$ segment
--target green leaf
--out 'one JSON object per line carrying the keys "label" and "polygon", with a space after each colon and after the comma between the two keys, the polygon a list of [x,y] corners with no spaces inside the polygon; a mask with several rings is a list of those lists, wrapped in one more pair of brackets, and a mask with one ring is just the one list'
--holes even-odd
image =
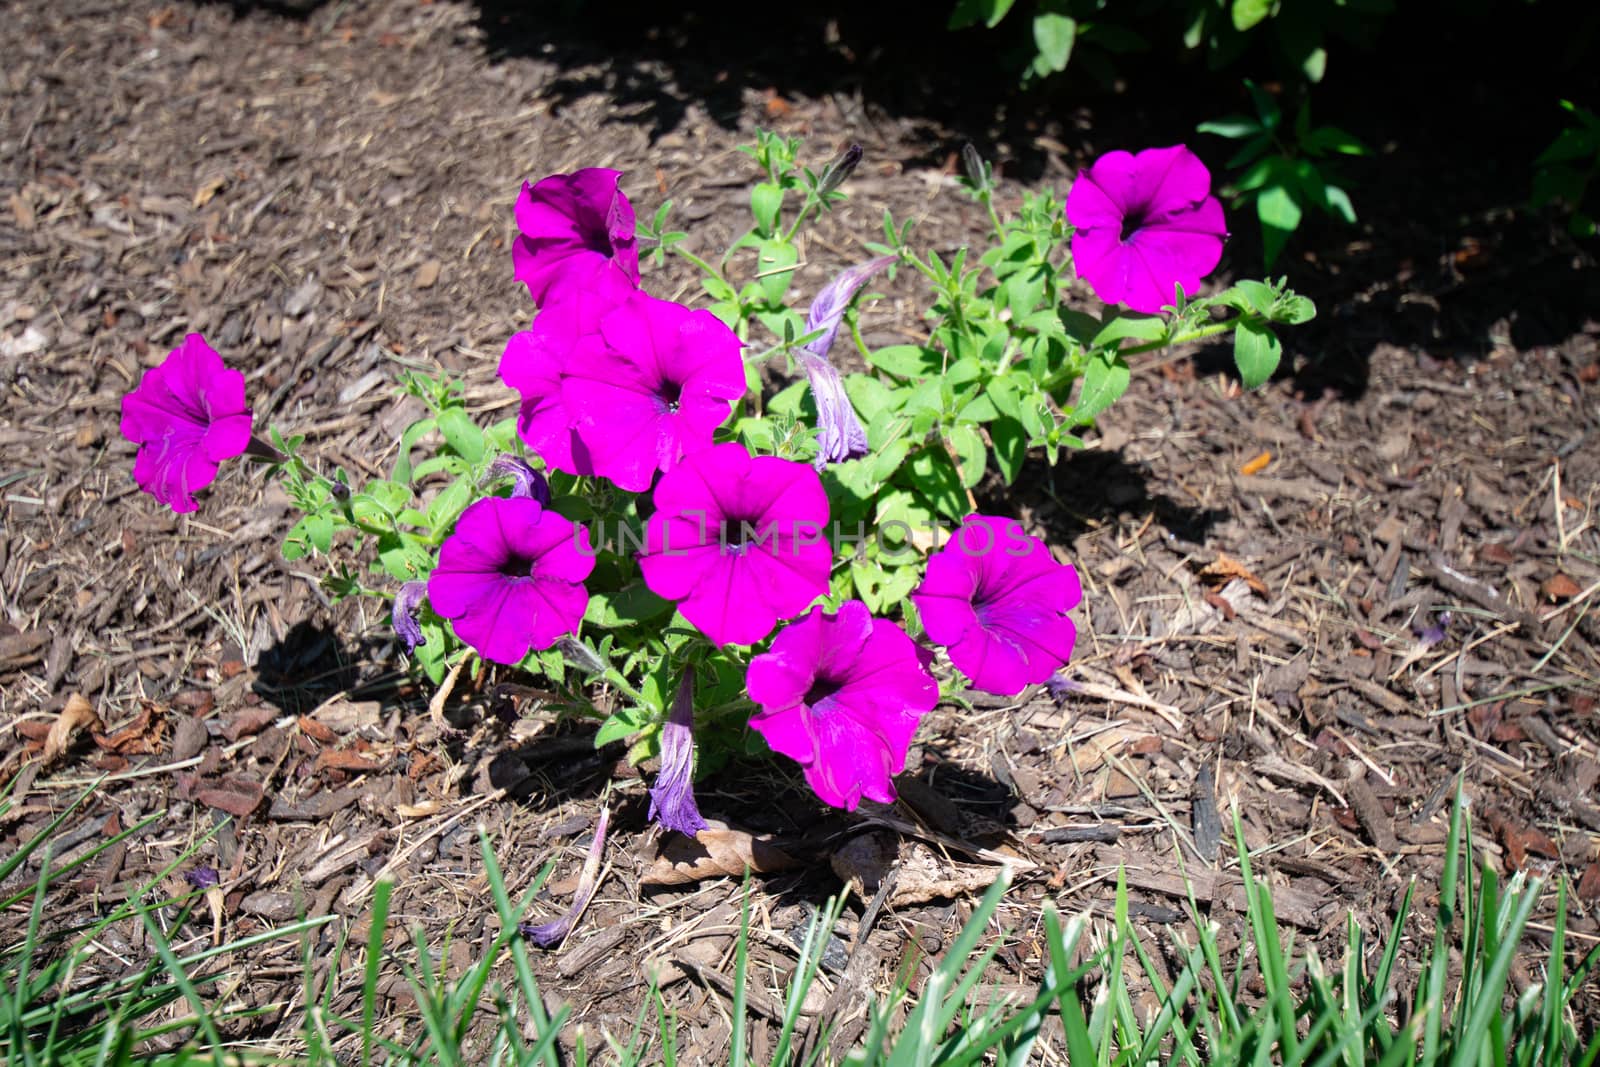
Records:
{"label": "green leaf", "polygon": [[770,182],[763,182],[753,188],[751,194],[751,208],[758,228],[763,236],[771,237],[776,235],[784,194],[782,188]]}
{"label": "green leaf", "polygon": [[766,403],[766,410],[771,413],[796,417],[801,413],[802,405],[808,394],[809,384],[805,378],[799,378],[772,396]]}
{"label": "green leaf", "polygon": [[1093,338],[1091,345],[1098,348],[1112,345],[1124,339],[1131,339],[1142,342],[1157,342],[1167,339],[1169,325],[1163,317],[1137,314],[1122,314],[1106,323]]}
{"label": "green leaf", "polygon": [[635,707],[624,707],[611,714],[601,725],[596,732],[593,743],[597,749],[626,738],[642,730],[650,720],[649,714],[643,709]]}
{"label": "green leaf", "polygon": [[1014,482],[1026,460],[1028,435],[1018,420],[1009,416],[997,419],[989,425],[989,432],[993,442],[993,451],[997,468],[1008,485]]}
{"label": "green leaf", "polygon": [[864,458],[863,462],[870,463],[871,476],[880,484],[889,481],[899,469],[910,451],[911,443],[908,438],[902,436],[892,441],[885,447],[877,451],[875,455]]}
{"label": "green leaf", "polygon": [[1276,369],[1280,361],[1282,352],[1281,343],[1267,325],[1253,320],[1245,320],[1240,322],[1235,334],[1235,362],[1245,386],[1253,389],[1265,383]]}
{"label": "green leaf", "polygon": [[938,372],[942,365],[942,358],[938,352],[928,348],[912,345],[895,345],[875,350],[868,355],[868,362],[891,375],[906,379],[919,379]]}
{"label": "green leaf", "polygon": [[437,420],[439,429],[451,450],[471,464],[480,462],[485,451],[482,431],[462,408],[448,408],[440,413]]}
{"label": "green leaf", "polygon": [[420,439],[437,428],[437,422],[431,416],[414,422],[403,431],[400,441],[398,452],[391,476],[392,480],[399,483],[410,483],[413,477],[410,454]]}
{"label": "green leaf", "polygon": [[784,295],[793,276],[793,269],[798,260],[798,250],[793,244],[780,240],[765,240],[758,247],[758,279],[769,306],[776,308],[782,304]]}
{"label": "green leaf", "polygon": [[1131,380],[1130,369],[1121,357],[1111,353],[1100,352],[1094,355],[1086,366],[1079,395],[1073,409],[1074,421],[1079,425],[1085,425],[1106,409],[1125,392]]}
{"label": "green leaf", "polygon": [[614,593],[596,593],[591,596],[584,615],[584,620],[606,629],[633,626],[662,616],[672,609],[672,603],[655,594],[641,582],[635,582]]}
{"label": "green leaf", "polygon": [[1270,285],[1259,281],[1244,280],[1237,283],[1235,287],[1246,299],[1249,305],[1248,310],[1252,310],[1263,316],[1268,315],[1276,302],[1276,293]]}
{"label": "green leaf", "polygon": [[1302,139],[1302,147],[1311,152],[1332,152],[1342,154],[1359,156],[1368,155],[1369,151],[1364,144],[1352,135],[1335,126],[1323,126],[1312,131]]}
{"label": "green leaf", "polygon": [[975,486],[982,480],[987,458],[987,447],[982,436],[973,425],[958,423],[949,430],[949,441],[959,461],[959,473],[962,486],[969,489]]}
{"label": "green leaf", "polygon": [[1336,215],[1348,224],[1354,225],[1357,220],[1355,210],[1347,192],[1343,188],[1333,185],[1326,185],[1324,189],[1324,201],[1330,214]]}
{"label": "green leaf", "polygon": [[1247,32],[1271,15],[1272,0],[1233,0],[1231,11],[1232,22],[1235,29],[1242,33]]}
{"label": "green leaf", "polygon": [[303,521],[304,531],[307,539],[317,552],[327,554],[331,547],[334,524],[332,518],[325,513],[315,513],[306,516]]}
{"label": "green leaf", "polygon": [[985,393],[999,414],[1017,419],[1019,412],[1019,399],[1017,386],[1006,376],[998,376],[991,380]]}
{"label": "green leaf", "polygon": [[1231,115],[1220,119],[1203,122],[1196,126],[1197,132],[1208,133],[1230,139],[1242,139],[1260,134],[1263,129],[1259,121],[1242,115]]}
{"label": "green leaf", "polygon": [[1302,208],[1290,190],[1282,185],[1275,185],[1262,190],[1257,200],[1257,212],[1263,228],[1263,239],[1266,264],[1270,266],[1274,261],[1289,237],[1298,226],[1302,216]]}
{"label": "green leaf", "polygon": [[922,450],[912,457],[908,475],[910,483],[938,512],[951,519],[960,521],[968,512],[968,499],[959,476],[949,455],[941,447],[933,446]]}
{"label": "green leaf", "polygon": [[896,405],[896,392],[891,390],[876,378],[866,374],[855,373],[844,376],[843,385],[847,396],[864,423],[870,423],[880,412],[893,409]]}
{"label": "green leaf", "polygon": [[1016,0],[959,0],[947,24],[947,29],[956,30],[970,27],[981,20],[987,28],[993,29],[1005,16],[1012,7]]}
{"label": "green leaf", "polygon": [[463,479],[452,484],[434,497],[427,507],[427,512],[432,528],[436,531],[442,531],[452,526],[459,515],[472,501],[474,487],[470,481]]}
{"label": "green leaf", "polygon": [[1067,15],[1054,12],[1042,12],[1033,19],[1033,36],[1039,55],[1049,70],[1059,72],[1065,70],[1069,62],[1077,32],[1077,22]]}

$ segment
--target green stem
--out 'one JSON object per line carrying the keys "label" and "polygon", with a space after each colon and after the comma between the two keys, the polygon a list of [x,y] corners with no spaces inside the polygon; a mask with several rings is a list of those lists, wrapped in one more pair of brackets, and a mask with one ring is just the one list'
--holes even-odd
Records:
{"label": "green stem", "polygon": [[783,243],[788,244],[792,243],[794,237],[800,227],[817,203],[816,199],[808,194],[806,201],[797,214],[793,223],[783,237]]}
{"label": "green stem", "polygon": [[[1163,340],[1153,341],[1118,350],[1117,354],[1124,358],[1159,349],[1192,342],[1234,330],[1245,319],[1241,316],[1223,322],[1208,324],[1184,334]],[[1066,383],[1072,376],[1064,368],[1047,380],[1044,387],[1048,392]]]}
{"label": "green stem", "polygon": [[1003,245],[1005,241],[1004,227],[993,205],[991,192],[985,190],[980,196],[981,201],[986,209],[998,241]]}

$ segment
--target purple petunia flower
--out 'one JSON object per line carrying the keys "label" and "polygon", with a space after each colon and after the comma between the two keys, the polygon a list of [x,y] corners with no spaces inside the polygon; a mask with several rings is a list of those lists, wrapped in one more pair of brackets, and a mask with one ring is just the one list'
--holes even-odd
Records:
{"label": "purple petunia flower", "polygon": [[891,777],[903,770],[909,745],[922,716],[937,704],[938,688],[928,669],[928,656],[893,622],[872,617],[864,603],[850,599],[834,614],[815,607],[805,618],[781,630],[768,652],[752,658],[747,674],[747,689],[751,699],[763,707],[749,721],[774,750],[799,762],[812,789],[828,804],[854,811],[862,797],[889,804],[896,798]]}
{"label": "purple petunia flower", "polygon": [[514,210],[520,235],[512,246],[515,277],[526,284],[533,302],[542,308],[555,290],[574,285],[585,286],[607,275],[636,288],[639,283],[638,253],[635,238],[635,216],[630,203],[620,190],[620,171],[602,168],[585,168],[569,174],[552,175],[531,186],[525,183]]}
{"label": "purple petunia flower", "polygon": [[139,445],[133,473],[139,487],[178,513],[193,512],[198,506],[191,493],[209,485],[215,479],[220,462],[243,453],[250,447],[252,413],[245,401],[244,374],[228,368],[199,333],[191,333],[161,364],[145,372],[137,389],[123,397],[120,429],[125,438]]}
{"label": "purple petunia flower", "polygon": [[694,755],[693,722],[693,695],[694,673],[692,667],[687,669],[660,735],[661,765],[650,791],[650,803],[647,817],[656,821],[664,828],[694,837],[708,825],[698,810],[693,790]]}
{"label": "purple petunia flower", "polygon": [[970,514],[944,548],[929,559],[923,583],[911,594],[929,639],[947,647],[952,663],[970,678],[975,688],[1000,695],[1015,695],[1028,685],[1043,682],[1070,659],[1076,629],[1067,614],[1081,599],[1080,581],[1073,567],[1056,562],[1043,542],[1028,535],[1017,520]]}
{"label": "purple petunia flower", "polygon": [[197,889],[205,890],[216,886],[220,883],[219,872],[215,868],[208,866],[199,866],[184,874],[184,879]]}
{"label": "purple petunia flower", "polygon": [[562,383],[569,364],[582,365],[596,360],[605,349],[599,326],[603,315],[626,299],[633,290],[621,278],[601,276],[590,284],[567,289],[560,300],[538,313],[530,329],[516,333],[508,341],[498,370],[504,383],[522,395],[517,421],[519,436],[550,468],[576,474],[594,474],[574,429],[574,420],[563,398]]}
{"label": "purple petunia flower", "polygon": [[441,547],[439,563],[428,579],[428,598],[435,613],[452,621],[457,635],[487,660],[507,664],[518,663],[531,649],[549,648],[559,637],[575,632],[587,607],[588,595],[582,583],[595,567],[587,531],[529,498],[487,497],[468,506]]}
{"label": "purple petunia flower", "polygon": [[691,454],[659,480],[653,495],[656,509],[646,528],[646,545],[640,563],[646,586],[662,597],[677,601],[683,615],[717,644],[750,644],[768,635],[778,620],[795,615],[828,590],[832,551],[823,533],[829,520],[829,505],[818,475],[810,466],[774,457],[751,457],[742,445],[728,442]]}
{"label": "purple petunia flower", "polygon": [[598,322],[602,348],[566,362],[561,398],[574,422],[579,439],[574,448],[574,461],[633,493],[647,490],[658,471],[670,471],[686,453],[711,446],[713,433],[747,389],[739,339],[726,325],[707,310],[695,310],[636,291],[604,313]]}
{"label": "purple petunia flower", "polygon": [[426,645],[418,619],[422,601],[427,592],[427,581],[417,580],[403,583],[394,600],[392,610],[392,624],[396,633],[406,645],[406,651],[411,654],[417,646]]}
{"label": "purple petunia flower", "polygon": [[1072,184],[1066,204],[1067,219],[1075,229],[1070,245],[1077,271],[1102,301],[1125,304],[1133,310],[1153,314],[1176,300],[1176,286],[1181,284],[1186,294],[1197,292],[1202,277],[1218,265],[1227,232],[1220,203],[1210,192],[1210,175],[1204,164],[1184,145],[1131,153],[1116,150],[1101,157]]}
{"label": "purple petunia flower", "polygon": [[531,498],[546,507],[551,503],[550,487],[544,476],[520,457],[506,452],[498,456],[490,466],[485,477],[485,483],[501,477],[511,478],[513,485],[512,494],[514,498]]}
{"label": "purple petunia flower", "polygon": [[818,413],[818,467],[830,462],[841,462],[866,455],[869,449],[866,434],[844,390],[840,374],[827,358],[832,342],[851,298],[874,275],[898,259],[891,255],[876,258],[843,271],[817,295],[808,312],[805,333],[823,330],[821,335],[800,349],[797,355],[808,376]]}

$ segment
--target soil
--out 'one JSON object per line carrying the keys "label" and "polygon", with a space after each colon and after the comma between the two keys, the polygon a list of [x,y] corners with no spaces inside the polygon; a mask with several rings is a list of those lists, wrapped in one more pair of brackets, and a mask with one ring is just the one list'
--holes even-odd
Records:
{"label": "soil", "polygon": [[[184,945],[247,936],[305,914],[338,916],[313,937],[318,979],[346,1013],[360,996],[361,953],[331,954],[343,930],[360,929],[376,877],[395,878],[386,1032],[418,1032],[400,969],[420,925],[453,974],[497,931],[474,828],[485,826],[514,896],[553,860],[531,921],[562,913],[604,802],[615,809],[601,889],[564,945],[533,957],[548,1003],[573,1009],[564,1041],[630,1032],[655,972],[690,1062],[709,1061],[728,1041],[726,985],[742,887],[738,876],[652,886],[662,844],[645,819],[645,778],[496,675],[460,683],[440,724],[427,714],[433,689],[407,676],[385,617],[360,604],[329,605],[316,562],[281,559],[289,501],[240,468],[226,471],[193,516],[175,518],[134,487],[119,398],[188,331],[201,331],[247,377],[257,419],[303,435],[322,463],[379,476],[416,409],[391,388],[404,367],[464,374],[475,414],[502,418],[513,401],[494,374],[501,347],[529,312],[508,265],[520,181],[587,165],[619,167],[642,219],[669,197],[695,251],[718,251],[745,226],[749,161],[736,150],[760,125],[805,138],[818,163],[852,140],[867,149],[848,202],[810,237],[799,285],[813,289],[878,235],[885,208],[942,251],[982,238],[986,222],[954,185],[958,149],[969,138],[1002,163],[1002,208],[1111,147],[1173,142],[1193,127],[1161,94],[1006,99],[981,61],[943,67],[961,43],[783,15],[783,48],[718,20],[683,18],[644,35],[539,19],[528,5],[431,1],[269,5],[75,1],[5,5],[0,205],[0,733],[12,807],[0,832],[13,849],[86,788],[93,794],[62,826],[58,862],[155,813],[150,830],[83,867],[51,902],[58,929],[125,897],[199,841],[162,891],[204,866],[221,879]],[[853,876],[866,897],[889,868],[882,908],[848,908],[827,975],[836,1051],[860,1032],[864,999],[907,965],[918,981],[1006,861],[1019,872],[996,924],[998,985],[1019,990],[1039,979],[1041,906],[1106,915],[1119,868],[1126,868],[1139,926],[1163,952],[1188,925],[1181,871],[1231,948],[1242,934],[1231,811],[1299,942],[1340,959],[1348,913],[1375,942],[1413,878],[1420,905],[1402,947],[1402,998],[1425,940],[1454,784],[1471,798],[1479,856],[1498,870],[1569,878],[1573,951],[1600,943],[1600,625],[1594,612],[1600,575],[1600,291],[1592,253],[1524,204],[1528,163],[1556,129],[1555,90],[1513,68],[1456,76],[1444,54],[1391,67],[1381,90],[1354,68],[1328,85],[1329,118],[1360,129],[1380,152],[1349,164],[1361,229],[1311,228],[1277,268],[1319,302],[1317,322],[1285,333],[1286,367],[1264,390],[1243,393],[1214,350],[1150,354],[1084,451],[979,493],[988,509],[1018,515],[1080,570],[1086,592],[1069,692],[940,708],[918,736],[898,805],[847,815],[823,810],[790,765],[734,763],[700,786],[702,810],[799,861],[752,882],[753,956],[762,991],[776,997],[809,913]],[[272,1007],[232,1033],[282,1045],[299,1020],[301,944],[289,939],[226,959],[236,1003]],[[921,325],[904,278],[861,315],[870,341],[917,339]],[[1512,981],[1535,981],[1555,902],[1549,894]],[[1260,252],[1242,217],[1219,279],[1252,274]],[[97,964],[115,973],[149,953],[141,930],[124,929]],[[653,292],[689,297],[694,275],[673,260],[645,271]],[[74,694],[97,716],[42,757]],[[1576,1006],[1587,1029],[1600,1020],[1600,1000],[1585,992]],[[1373,108],[1380,92],[1402,96],[1412,108]],[[755,1017],[756,1051],[775,1031]]]}

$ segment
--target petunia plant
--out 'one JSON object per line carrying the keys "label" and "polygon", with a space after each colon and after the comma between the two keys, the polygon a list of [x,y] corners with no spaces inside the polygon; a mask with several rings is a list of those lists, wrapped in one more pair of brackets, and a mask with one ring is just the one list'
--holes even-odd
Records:
{"label": "petunia plant", "polygon": [[[1279,359],[1272,324],[1307,320],[1312,306],[1278,284],[1248,282],[1202,297],[1203,278],[1219,264],[1227,231],[1204,164],[1183,146],[1105,155],[1081,175],[1064,202],[1049,192],[1026,196],[1015,219],[1002,218],[990,168],[968,152],[968,187],[993,221],[993,247],[946,258],[912,249],[909,228],[885,219],[885,242],[838,266],[810,298],[796,281],[802,228],[840,200],[862,152],[854,147],[817,171],[798,166],[799,142],[763,134],[750,152],[761,173],[751,192],[752,227],[720,258],[689,251],[686,234],[665,231],[669,203],[640,232],[620,172],[593,167],[523,185],[510,270],[529,292],[529,325],[508,338],[497,372],[518,401],[515,416],[482,427],[466,408],[462,382],[409,372],[399,384],[426,412],[401,433],[387,476],[355,484],[343,470],[323,471],[295,436],[253,437],[242,376],[193,334],[125,400],[124,433],[140,446],[134,477],[165,505],[189,511],[222,462],[244,453],[266,462],[302,515],[284,539],[285,557],[327,556],[329,593],[387,599],[397,648],[437,684],[479,687],[510,673],[540,674],[559,711],[597,720],[596,745],[628,740],[633,760],[661,759],[650,789],[650,816],[671,832],[704,829],[693,779],[739,751],[787,756],[822,802],[843,808],[891,800],[919,722],[941,698],[972,688],[1013,697],[1052,678],[1072,656],[1078,574],[1013,517],[980,510],[973,491],[1012,482],[1034,452],[1053,461],[1127,386],[1132,354],[1234,330],[1241,374],[1251,385],[1266,379]],[[874,349],[864,343],[852,305],[876,281],[909,268],[931,286],[925,341]],[[653,293],[640,263],[681,253],[701,270],[705,301],[678,302]],[[1083,309],[1084,285],[1106,306],[1097,314]]]}

